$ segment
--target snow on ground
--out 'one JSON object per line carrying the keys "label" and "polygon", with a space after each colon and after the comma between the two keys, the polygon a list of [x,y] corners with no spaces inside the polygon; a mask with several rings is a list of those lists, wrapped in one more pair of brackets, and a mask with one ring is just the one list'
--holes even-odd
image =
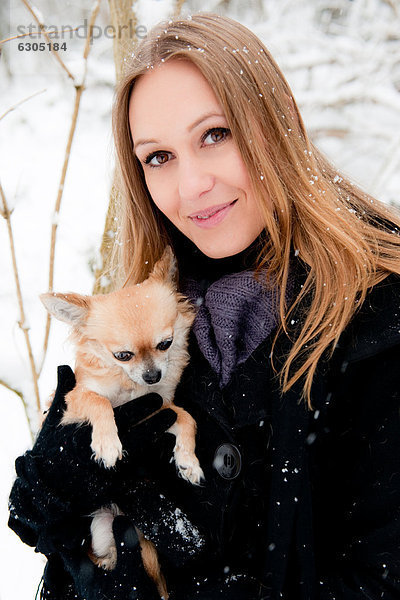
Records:
{"label": "snow on ground", "polygon": [[[400,22],[390,3],[378,0],[251,0],[245,3],[231,0],[229,14],[251,27],[270,49],[289,80],[314,140],[325,153],[357,182],[387,202],[396,203],[400,186]],[[48,57],[18,52],[13,45],[8,66],[14,77],[9,77],[4,63],[0,64],[0,116],[14,104],[36,92],[44,91],[11,112],[0,121],[0,179],[13,212],[12,219],[23,293],[36,359],[40,361],[45,313],[37,296],[47,288],[50,227],[74,100],[74,88]],[[94,42],[89,62],[87,88],[84,93],[65,186],[59,225],[54,289],[62,291],[73,290],[90,294],[93,284],[91,265],[96,261],[108,200],[113,165],[110,121],[113,75],[111,40],[103,36]],[[7,527],[7,499],[14,475],[14,459],[32,444],[20,399],[0,385],[0,546],[2,553],[0,564],[0,600],[26,600],[34,598],[43,567],[43,558],[24,545]],[[5,222],[0,221],[0,268],[2,284],[0,290],[0,377],[31,394],[25,347],[17,323],[19,319]],[[70,348],[64,343],[66,330],[62,323],[54,323],[47,357],[40,381],[40,389],[43,402],[55,385],[56,364],[73,361]],[[167,16],[172,0],[140,0],[138,6],[139,23],[147,25]],[[183,11],[220,10],[227,4],[216,0],[191,0]],[[83,44],[81,39],[67,54],[68,64],[76,73],[81,66],[80,54]],[[61,23],[80,23],[74,5],[64,3]],[[21,21],[23,12],[11,11],[11,33]],[[46,19],[47,2],[43,1],[36,4]],[[89,0],[82,3],[87,18],[91,5]],[[103,6],[101,22],[106,23],[107,13]]]}

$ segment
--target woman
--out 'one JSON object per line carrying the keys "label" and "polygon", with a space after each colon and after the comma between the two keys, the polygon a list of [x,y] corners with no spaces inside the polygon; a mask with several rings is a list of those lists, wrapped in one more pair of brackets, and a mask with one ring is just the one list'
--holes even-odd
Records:
{"label": "woman", "polygon": [[[398,599],[400,592],[400,455],[399,451],[400,267],[399,217],[353,186],[328,163],[309,140],[288,84],[262,43],[244,27],[227,18],[206,14],[170,21],[155,28],[140,45],[116,94],[114,128],[123,192],[117,262],[120,283],[143,281],[167,244],[171,244],[178,258],[181,289],[199,306],[190,343],[191,358],[175,397],[196,418],[198,429],[196,451],[205,474],[205,484],[199,488],[177,478],[170,460],[174,439],[164,434],[174,419],[166,410],[148,420],[145,429],[141,419],[155,410],[158,398],[150,397],[120,408],[117,415],[120,437],[129,454],[110,474],[90,460],[87,428],[57,428],[65,394],[74,384],[72,372],[62,368],[55,400],[33,450],[17,460],[17,479],[11,495],[10,527],[49,558],[42,591],[43,598],[158,598],[141,565],[134,524],[156,543],[171,599],[317,599]],[[105,574],[87,559],[88,513],[108,501],[118,501],[127,517],[118,517],[113,525],[119,553],[116,570]]]}

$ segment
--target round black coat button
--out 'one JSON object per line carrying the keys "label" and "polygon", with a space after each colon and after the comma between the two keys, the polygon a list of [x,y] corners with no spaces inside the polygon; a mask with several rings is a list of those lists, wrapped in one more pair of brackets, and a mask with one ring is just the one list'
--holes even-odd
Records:
{"label": "round black coat button", "polygon": [[217,448],[214,455],[213,466],[221,477],[228,480],[236,478],[239,474],[241,470],[241,456],[239,450],[235,445],[228,443],[224,443]]}

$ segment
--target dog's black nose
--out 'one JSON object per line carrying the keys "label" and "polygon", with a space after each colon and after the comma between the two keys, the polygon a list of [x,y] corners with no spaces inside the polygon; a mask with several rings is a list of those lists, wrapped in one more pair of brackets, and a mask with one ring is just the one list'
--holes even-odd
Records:
{"label": "dog's black nose", "polygon": [[161,370],[153,369],[147,369],[142,375],[142,377],[146,384],[154,384],[160,381],[161,377]]}

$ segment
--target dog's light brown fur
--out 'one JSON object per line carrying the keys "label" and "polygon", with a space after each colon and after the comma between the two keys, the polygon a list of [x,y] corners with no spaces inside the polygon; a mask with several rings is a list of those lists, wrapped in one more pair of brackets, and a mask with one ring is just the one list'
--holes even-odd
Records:
{"label": "dog's light brown fur", "polygon": [[[186,411],[173,405],[173,396],[183,370],[188,361],[187,343],[189,330],[194,318],[193,306],[175,290],[175,260],[171,251],[169,247],[156,264],[148,279],[140,284],[118,290],[109,294],[90,297],[72,293],[66,294],[43,294],[41,298],[48,311],[57,318],[72,325],[71,338],[77,348],[75,373],[77,386],[65,397],[67,406],[61,424],[89,422],[92,427],[92,447],[95,459],[111,468],[122,455],[123,450],[114,418],[113,408],[152,391],[161,394],[165,406],[172,408],[177,414],[177,420],[169,431],[177,436],[173,455],[180,475],[192,483],[199,484],[203,474],[194,452],[195,446],[196,422]],[[161,596],[168,597],[154,546],[140,535],[143,561],[147,571],[156,583]],[[114,568],[116,556],[115,545],[97,561],[105,568]],[[117,358],[121,352],[133,354],[125,362]],[[163,345],[171,340],[170,346],[163,349]],[[143,378],[156,378],[153,382]],[[95,518],[101,519],[101,511]],[[96,555],[96,543],[92,543]]]}

